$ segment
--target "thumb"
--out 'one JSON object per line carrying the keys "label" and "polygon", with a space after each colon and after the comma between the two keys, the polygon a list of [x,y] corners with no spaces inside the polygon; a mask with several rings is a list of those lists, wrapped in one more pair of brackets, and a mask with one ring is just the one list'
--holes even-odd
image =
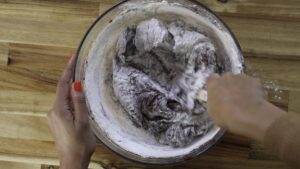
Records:
{"label": "thumb", "polygon": [[77,81],[72,84],[72,86],[71,95],[74,106],[74,116],[75,124],[79,125],[80,126],[88,124],[88,108],[87,110],[85,95],[84,95],[81,81]]}

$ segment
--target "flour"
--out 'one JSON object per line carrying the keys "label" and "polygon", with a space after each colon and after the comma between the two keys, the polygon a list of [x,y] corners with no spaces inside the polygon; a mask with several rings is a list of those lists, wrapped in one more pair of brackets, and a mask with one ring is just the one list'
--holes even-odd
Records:
{"label": "flour", "polygon": [[205,105],[205,99],[199,102],[196,98],[198,92],[205,93],[205,82],[208,76],[213,73],[221,73],[222,69],[217,59],[214,45],[207,36],[179,21],[168,23],[164,23],[158,19],[152,18],[152,19],[144,21],[135,26],[129,27],[120,34],[117,44],[117,55],[114,60],[113,67],[113,83],[114,93],[134,124],[138,127],[142,127],[149,132],[154,135],[159,143],[176,147],[182,147],[191,143],[196,137],[200,137],[206,134],[209,129],[213,126],[212,120],[208,117]]}

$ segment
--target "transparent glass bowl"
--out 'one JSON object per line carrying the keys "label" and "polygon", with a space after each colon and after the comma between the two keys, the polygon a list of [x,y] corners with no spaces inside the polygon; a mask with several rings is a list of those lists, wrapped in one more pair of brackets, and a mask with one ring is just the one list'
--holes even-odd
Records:
{"label": "transparent glass bowl", "polygon": [[234,36],[226,25],[211,11],[196,1],[192,0],[148,0],[144,1],[138,0],[128,0],[120,3],[110,9],[101,15],[91,26],[87,32],[81,43],[77,53],[78,59],[75,72],[75,80],[79,80],[83,81],[89,112],[90,121],[95,134],[107,147],[126,158],[143,163],[154,164],[170,164],[180,162],[198,155],[204,152],[216,143],[224,134],[224,130],[216,126],[208,132],[205,136],[195,139],[192,144],[181,148],[173,148],[169,146],[158,144],[154,138],[142,129],[136,128],[129,119],[119,103],[114,96],[111,83],[112,77],[112,60],[115,55],[115,44],[117,37],[121,30],[130,25],[135,24],[145,19],[154,17],[169,21],[178,18],[202,30],[211,38],[216,46],[218,55],[223,58],[226,71],[232,72],[237,74],[243,72],[243,57],[239,45]]}

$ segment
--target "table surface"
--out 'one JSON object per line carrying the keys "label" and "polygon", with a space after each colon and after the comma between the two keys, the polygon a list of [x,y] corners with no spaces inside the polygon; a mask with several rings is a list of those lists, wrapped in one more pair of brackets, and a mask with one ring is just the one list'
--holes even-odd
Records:
{"label": "table surface", "polygon": [[[43,1],[37,0],[2,0],[0,4],[0,168],[13,169],[20,168],[24,169],[50,168],[46,164],[57,157],[52,137],[47,126],[46,113],[50,108],[54,98],[57,81],[68,60],[68,56],[75,51],[88,26],[103,12],[117,2],[117,0],[47,0]],[[214,0],[198,0],[217,13],[228,25],[236,36],[240,43],[245,57],[247,69],[246,73],[261,78],[269,93],[269,100],[284,110],[299,112],[300,108],[300,0],[230,0],[224,3]],[[242,137],[227,133],[221,142],[204,154],[185,163],[174,166],[167,166],[164,168],[190,169],[194,168],[231,169],[258,169],[268,168],[283,169],[288,168],[285,164],[264,150],[259,143]],[[146,166],[125,160],[99,144],[93,157],[93,162],[104,168],[120,168],[124,169],[135,168],[161,168],[157,166]]]}

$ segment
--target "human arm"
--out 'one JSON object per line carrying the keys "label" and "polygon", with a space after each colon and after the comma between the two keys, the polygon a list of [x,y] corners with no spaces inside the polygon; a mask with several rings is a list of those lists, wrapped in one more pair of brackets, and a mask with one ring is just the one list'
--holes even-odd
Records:
{"label": "human arm", "polygon": [[218,125],[229,130],[233,133],[245,136],[254,139],[263,143],[265,147],[293,166],[300,166],[298,160],[295,160],[295,157],[300,157],[300,141],[296,141],[300,139],[300,116],[293,113],[288,113],[278,108],[265,100],[263,91],[259,80],[248,77],[245,75],[238,75],[226,74],[221,77],[215,75],[209,78],[207,83],[208,85],[208,111],[210,115]]}

